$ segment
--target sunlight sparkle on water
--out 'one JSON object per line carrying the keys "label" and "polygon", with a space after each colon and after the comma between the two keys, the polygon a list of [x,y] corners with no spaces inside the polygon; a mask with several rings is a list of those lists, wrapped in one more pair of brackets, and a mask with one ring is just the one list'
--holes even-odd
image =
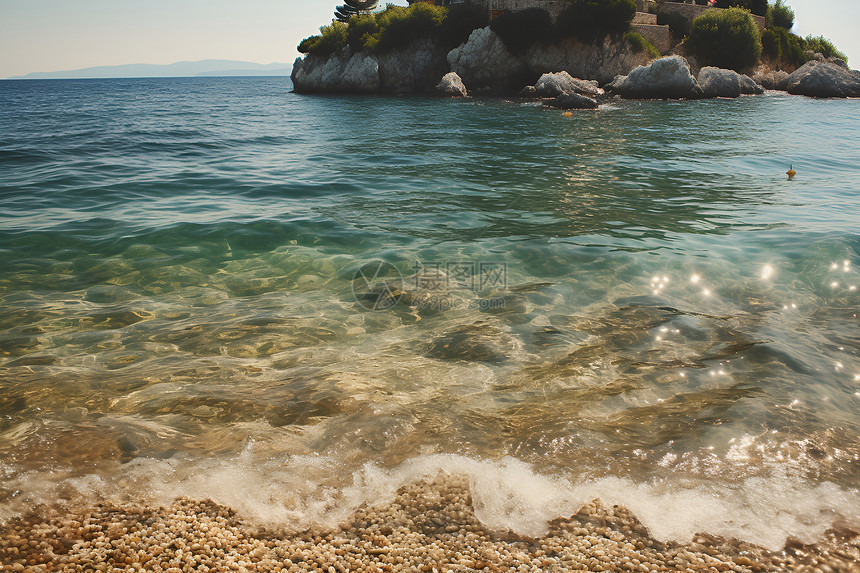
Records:
{"label": "sunlight sparkle on water", "polygon": [[774,270],[772,266],[768,264],[769,265],[765,265],[762,271],[761,278],[766,280],[772,277]]}

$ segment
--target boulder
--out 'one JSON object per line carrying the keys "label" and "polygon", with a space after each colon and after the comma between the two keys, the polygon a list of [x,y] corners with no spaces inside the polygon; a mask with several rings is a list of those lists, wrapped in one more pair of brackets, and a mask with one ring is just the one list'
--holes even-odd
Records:
{"label": "boulder", "polygon": [[760,95],[764,93],[765,89],[753,80],[749,75],[739,74],[739,78],[741,89],[741,93],[745,95]]}
{"label": "boulder", "polygon": [[835,98],[860,97],[860,72],[849,70],[833,63],[814,60],[807,63],[788,76],[785,85],[786,90],[792,94],[823,98]]}
{"label": "boulder", "polygon": [[538,98],[536,87],[530,85],[525,87],[518,93],[519,97],[526,98]]}
{"label": "boulder", "polygon": [[682,56],[669,56],[657,60],[646,66],[640,66],[631,71],[629,75],[616,77],[611,83],[605,86],[607,90],[617,94],[626,99],[693,99],[702,97],[702,90],[691,73],[689,65]]}
{"label": "boulder", "polygon": [[785,85],[789,75],[787,72],[780,70],[773,70],[765,66],[761,66],[755,70],[752,79],[766,90],[785,90]]}
{"label": "boulder", "polygon": [[460,77],[454,72],[450,72],[443,76],[436,89],[446,96],[453,97],[465,97],[467,94],[467,90]]}
{"label": "boulder", "polygon": [[540,97],[554,98],[564,93],[579,93],[588,96],[594,96],[601,95],[605,92],[599,88],[598,82],[593,80],[590,81],[573,78],[567,71],[562,71],[555,73],[546,73],[541,76],[535,85],[536,94]]}
{"label": "boulder", "polygon": [[759,95],[766,91],[750,77],[731,70],[709,67],[705,67],[700,70],[697,81],[703,91],[704,97],[709,98],[720,97],[735,98],[741,95]]}
{"label": "boulder", "polygon": [[846,61],[843,60],[835,57],[829,57],[831,58],[826,58],[825,61],[836,65],[843,68],[850,70]]}
{"label": "boulder", "polygon": [[467,41],[447,54],[447,60],[451,71],[456,72],[473,91],[477,88],[487,88],[502,90],[523,84],[526,70],[524,62],[509,52],[499,36],[488,27],[473,30]]}
{"label": "boulder", "polygon": [[598,102],[594,99],[590,98],[575,92],[567,92],[559,94],[556,98],[545,102],[546,106],[563,109],[598,109]]}
{"label": "boulder", "polygon": [[738,73],[732,70],[722,69],[714,67],[703,67],[699,73],[697,81],[703,92],[704,98],[715,98],[719,97],[728,98],[738,98],[741,94],[741,86]]}

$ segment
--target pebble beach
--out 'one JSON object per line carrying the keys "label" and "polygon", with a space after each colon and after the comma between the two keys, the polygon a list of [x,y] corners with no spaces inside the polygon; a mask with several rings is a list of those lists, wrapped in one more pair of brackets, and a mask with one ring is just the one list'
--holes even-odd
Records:
{"label": "pebble beach", "polygon": [[358,509],[350,521],[334,531],[308,531],[294,536],[259,528],[239,517],[233,510],[210,502],[179,499],[167,507],[150,508],[127,505],[102,505],[77,512],[50,510],[13,520],[0,529],[0,570],[13,572],[146,571],[174,573],[193,571],[210,572],[356,572],[579,571],[630,571],[739,572],[790,571],[824,573],[860,571],[860,533],[838,528],[829,530],[821,542],[812,546],[789,541],[784,551],[770,552],[754,545],[700,533],[687,543],[661,543],[624,507],[603,505],[598,499],[583,506],[575,516],[551,521],[548,534],[536,539],[487,530],[475,516],[467,478],[440,474],[433,482],[422,481],[402,487],[390,503]]}

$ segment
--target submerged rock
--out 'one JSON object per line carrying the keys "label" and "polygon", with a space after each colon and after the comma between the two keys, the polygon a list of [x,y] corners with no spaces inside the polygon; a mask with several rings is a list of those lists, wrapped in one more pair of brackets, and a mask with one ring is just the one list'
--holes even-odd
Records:
{"label": "submerged rock", "polygon": [[534,86],[536,94],[540,97],[553,98],[557,97],[565,93],[576,93],[588,96],[594,96],[601,95],[605,92],[599,88],[598,81],[590,80],[583,80],[572,77],[569,73],[565,71],[554,73],[547,73],[542,75]]}
{"label": "submerged rock", "polygon": [[511,337],[498,328],[482,322],[457,327],[434,340],[426,355],[430,357],[445,360],[461,360],[481,362],[498,362],[506,359],[513,347]]}
{"label": "submerged rock", "polygon": [[598,102],[594,99],[584,96],[574,92],[567,92],[561,94],[554,99],[545,102],[546,106],[563,109],[598,109]]}
{"label": "submerged rock", "polygon": [[698,77],[698,83],[702,90],[704,97],[709,98],[721,97],[734,98],[744,95],[756,95],[764,93],[764,89],[753,81],[750,77],[731,70],[712,67],[705,67],[700,70]]}
{"label": "submerged rock", "polygon": [[830,62],[818,61],[810,61],[788,76],[784,88],[791,94],[822,98],[835,98],[860,97],[860,71],[853,71]]}
{"label": "submerged rock", "polygon": [[460,77],[454,72],[450,72],[443,76],[436,89],[446,96],[455,97],[465,97],[467,94],[467,90]]}
{"label": "submerged rock", "polygon": [[607,90],[617,94],[626,99],[694,99],[702,97],[702,90],[691,73],[688,62],[682,56],[669,56],[657,60],[646,66],[637,67],[626,76],[619,76],[606,86]]}

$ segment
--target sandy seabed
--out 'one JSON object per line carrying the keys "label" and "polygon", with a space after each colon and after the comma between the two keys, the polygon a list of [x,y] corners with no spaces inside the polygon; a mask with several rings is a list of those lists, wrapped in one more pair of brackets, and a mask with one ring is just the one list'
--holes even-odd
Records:
{"label": "sandy seabed", "polygon": [[37,514],[12,520],[0,529],[0,571],[55,571],[274,572],[443,572],[680,571],[735,572],[796,571],[813,573],[860,572],[860,532],[832,528],[817,545],[805,545],[790,540],[782,551],[772,552],[750,544],[699,533],[687,544],[657,542],[630,512],[620,506],[608,507],[595,500],[570,518],[551,521],[547,535],[534,539],[488,531],[475,516],[467,478],[440,474],[434,481],[413,483],[400,489],[391,503],[359,509],[348,523],[333,531],[313,531],[292,535],[261,529],[240,518],[231,509],[206,501],[177,500],[169,506],[155,508],[101,505],[78,512],[43,509]]}

